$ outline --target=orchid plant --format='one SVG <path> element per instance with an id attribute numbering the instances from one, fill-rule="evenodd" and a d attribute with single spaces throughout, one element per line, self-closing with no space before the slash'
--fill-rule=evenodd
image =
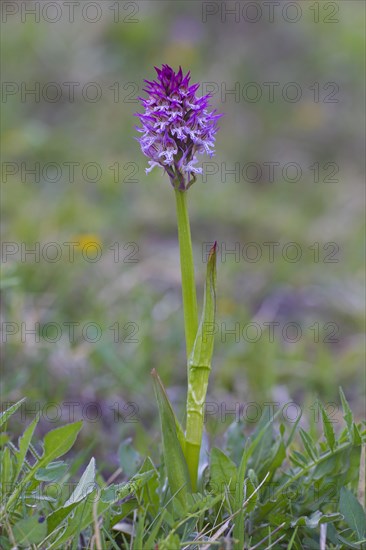
<path id="1" fill-rule="evenodd" d="M 203 412 L 207 389 L 214 343 L 212 334 L 205 330 L 215 320 L 216 256 L 216 243 L 209 252 L 202 319 L 198 324 L 198 314 L 191 235 L 187 203 L 187 192 L 196 180 L 196 175 L 203 170 L 196 166 L 198 154 L 214 155 L 215 136 L 218 129 L 217 122 L 221 115 L 212 110 L 209 104 L 210 94 L 198 97 L 199 82 L 190 86 L 190 72 L 184 76 L 181 67 L 177 73 L 166 64 L 161 69 L 156 68 L 157 80 L 145 81 L 147 85 L 144 91 L 148 94 L 148 98 L 140 98 L 145 113 L 136 113 L 143 126 L 136 129 L 143 134 L 139 139 L 142 151 L 149 159 L 148 173 L 155 167 L 162 167 L 167 174 L 175 193 L 182 283 L 182 292 L 188 373 L 188 384 L 186 414 L 186 427 L 185 432 L 176 418 L 160 379 L 154 370 L 153 375 L 162 425 L 164 454 L 171 491 L 179 494 L 181 503 L 185 502 L 185 493 L 191 489 L 196 491 L 200 451 L 204 421 Z"/>
<path id="2" fill-rule="evenodd" d="M 197 98 L 198 84 L 190 85 L 190 76 L 164 65 L 157 72 L 158 80 L 146 83 L 147 98 L 141 100 L 145 112 L 138 115 L 142 123 L 140 143 L 143 152 L 149 159 L 148 173 L 153 167 L 161 167 L 169 176 L 176 198 L 188 374 L 186 425 L 181 427 L 156 370 L 152 372 L 161 423 L 164 461 L 157 469 L 150 457 L 141 457 L 130 445 L 130 439 L 121 442 L 118 452 L 121 467 L 105 482 L 97 470 L 94 456 L 90 459 L 72 493 L 68 495 L 69 485 L 80 465 L 80 457 L 76 457 L 71 466 L 60 458 L 69 451 L 82 427 L 82 422 L 78 421 L 53 429 L 45 435 L 42 443 L 34 435 L 41 413 L 27 426 L 15 445 L 7 432 L 8 421 L 23 407 L 24 399 L 13 404 L 0 415 L 0 528 L 0 547 L 9 550 L 16 548 L 93 548 L 107 550 L 114 548 L 174 550 L 204 548 L 260 549 L 283 548 L 298 550 L 306 548 L 362 549 L 366 541 L 366 517 L 364 512 L 365 456 L 366 434 L 363 423 L 355 421 L 344 393 L 340 389 L 340 400 L 343 412 L 343 426 L 337 425 L 321 403 L 316 402 L 322 426 L 317 427 L 311 417 L 307 431 L 300 424 L 301 414 L 290 427 L 284 420 L 281 409 L 268 416 L 265 412 L 250 435 L 244 421 L 236 421 L 227 428 L 223 448 L 211 447 L 208 463 L 197 478 L 204 422 L 203 414 L 214 344 L 212 326 L 215 320 L 216 262 L 216 243 L 212 248 L 208 258 L 202 317 L 198 322 L 193 256 L 186 196 L 198 173 L 197 156 L 201 154 L 213 155 L 219 115 L 209 107 L 209 95 Z M 126 481 L 113 483 L 122 472 Z"/>

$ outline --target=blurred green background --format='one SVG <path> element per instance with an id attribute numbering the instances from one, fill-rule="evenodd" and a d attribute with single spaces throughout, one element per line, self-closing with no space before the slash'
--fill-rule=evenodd
<path id="1" fill-rule="evenodd" d="M 144 2 L 79 2 L 72 21 L 64 2 L 3 2 L 2 63 L 2 131 L 3 253 L 2 312 L 3 402 L 27 397 L 28 407 L 13 429 L 19 432 L 33 417 L 31 410 L 42 409 L 42 430 L 83 416 L 86 422 L 78 448 L 94 447 L 101 468 L 111 472 L 117 463 L 116 450 L 121 439 L 132 434 L 141 452 L 151 452 L 159 439 L 156 409 L 149 372 L 157 368 L 178 411 L 184 407 L 186 374 L 174 195 L 167 177 L 157 169 L 145 176 L 147 161 L 134 138 L 144 79 L 155 79 L 154 65 L 168 64 L 192 73 L 192 80 L 213 88 L 212 106 L 226 115 L 220 120 L 215 159 L 202 158 L 208 172 L 188 191 L 200 304 L 205 272 L 203 249 L 215 239 L 219 242 L 217 336 L 208 400 L 213 411 L 207 426 L 210 435 L 219 434 L 233 417 L 224 413 L 236 406 L 244 415 L 249 402 L 298 403 L 307 418 L 313 416 L 316 397 L 321 397 L 338 418 L 338 385 L 342 385 L 358 418 L 363 417 L 364 194 L 364 41 L 365 3 L 357 1 L 337 2 L 280 2 L 270 19 L 268 4 L 239 1 L 236 16 L 224 12 L 236 3 L 149 0 Z M 39 257 L 24 254 L 24 247 L 39 247 Z M 272 262 L 269 257 L 268 242 L 277 242 Z M 38 11 L 39 17 L 24 11 L 24 3 Z M 239 164 L 239 177 L 224 172 Z M 70 242 L 76 242 L 73 262 L 68 253 Z M 95 246 L 97 242 L 102 257 L 93 262 Z M 221 253 L 236 247 L 241 257 Z M 276 323 L 272 339 L 266 323 Z M 38 332 L 23 336 L 21 327 Z M 297 249 L 302 253 L 298 261 L 291 261 Z M 267 163 L 276 163 L 272 178 Z M 262 258 L 252 262 L 256 248 Z M 240 336 L 226 332 L 236 327 Z M 239 97 L 227 92 L 236 87 Z M 77 323 L 70 338 L 71 323 Z M 51 260 L 61 250 L 58 261 Z"/>

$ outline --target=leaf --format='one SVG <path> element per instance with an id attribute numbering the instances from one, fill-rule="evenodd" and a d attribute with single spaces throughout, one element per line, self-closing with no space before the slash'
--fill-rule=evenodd
<path id="1" fill-rule="evenodd" d="M 53 430 L 46 434 L 44 441 L 44 452 L 42 457 L 34 464 L 32 468 L 22 479 L 22 484 L 18 484 L 8 500 L 7 505 L 9 510 L 16 501 L 26 485 L 34 478 L 36 473 L 39 469 L 47 466 L 50 462 L 66 453 L 72 446 L 76 439 L 78 433 L 82 426 L 82 422 L 79 421 Z"/>
<path id="2" fill-rule="evenodd" d="M 366 519 L 365 512 L 355 496 L 354 497 L 353 493 L 344 487 L 342 487 L 340 493 L 340 500 L 339 509 L 349 527 L 356 533 L 358 540 L 363 540 L 366 536 Z"/>
<path id="3" fill-rule="evenodd" d="M 289 436 L 286 443 L 286 448 L 290 446 L 295 435 L 297 430 L 297 427 L 299 423 L 302 416 L 302 411 L 301 411 L 296 420 L 292 428 Z"/>
<path id="4" fill-rule="evenodd" d="M 366 541 L 362 541 L 355 543 L 344 537 L 338 534 L 337 537 L 338 541 L 342 542 L 345 546 L 345 548 L 349 549 L 362 550 L 363 550 L 364 547 L 360 545 L 366 542 Z"/>
<path id="5" fill-rule="evenodd" d="M 150 481 L 154 476 L 157 470 L 152 469 L 142 472 L 142 468 L 140 471 L 141 473 L 136 474 L 129 482 L 115 485 L 110 485 L 102 489 L 100 497 L 101 501 L 108 503 L 112 503 L 118 500 L 123 499 L 134 494 L 138 494 Z"/>
<path id="6" fill-rule="evenodd" d="M 18 545 L 27 546 L 39 543 L 45 538 L 47 531 L 47 527 L 46 522 L 39 523 L 38 519 L 35 515 L 31 517 L 25 518 L 17 522 L 12 528 L 13 534 L 16 541 Z"/>
<path id="7" fill-rule="evenodd" d="M 13 489 L 13 485 L 12 481 L 13 477 L 13 463 L 9 447 L 6 447 L 1 454 L 1 458 L 0 462 L 1 466 L 0 479 L 1 479 L 2 491 L 1 497 L 4 498 L 5 494 L 9 492 Z"/>
<path id="8" fill-rule="evenodd" d="M 170 489 L 173 496 L 175 495 L 178 501 L 184 509 L 186 508 L 187 494 L 191 489 L 187 465 L 184 456 L 182 448 L 177 435 L 177 421 L 173 409 L 160 379 L 155 369 L 153 369 L 152 373 L 156 397 L 158 405 L 162 432 L 164 461 L 167 473 Z"/>
<path id="9" fill-rule="evenodd" d="M 83 500 L 92 492 L 96 489 L 95 476 L 95 460 L 93 456 L 88 465 L 75 489 L 70 497 L 63 506 L 66 507 L 72 504 L 79 502 Z"/>
<path id="10" fill-rule="evenodd" d="M 265 415 L 263 415 L 259 423 L 258 430 L 252 442 L 247 438 L 246 443 L 240 464 L 238 474 L 238 480 L 236 485 L 235 506 L 234 512 L 238 512 L 235 522 L 233 531 L 233 535 L 237 542 L 235 542 L 234 547 L 235 550 L 241 550 L 244 546 L 244 519 L 245 511 L 242 509 L 244 501 L 244 482 L 248 461 L 256 450 L 262 439 L 266 437 L 271 426 L 276 418 L 283 411 L 280 409 L 264 424 Z"/>
<path id="11" fill-rule="evenodd" d="M 48 464 L 46 468 L 41 468 L 36 472 L 35 477 L 36 480 L 48 482 L 55 482 L 59 480 L 64 476 L 68 469 L 68 465 L 63 461 L 56 461 Z"/>
<path id="12" fill-rule="evenodd" d="M 322 417 L 324 434 L 328 445 L 331 450 L 333 451 L 336 445 L 336 443 L 334 431 L 333 426 L 322 404 L 319 401 L 319 406 L 321 411 Z"/>
<path id="13" fill-rule="evenodd" d="M 307 458 L 301 452 L 294 450 L 290 456 L 290 459 L 293 463 L 301 468 L 302 468 L 307 465 Z"/>
<path id="14" fill-rule="evenodd" d="M 299 433 L 306 451 L 308 455 L 311 460 L 315 461 L 318 459 L 319 455 L 317 451 L 316 446 L 311 436 L 301 428 L 300 427 L 299 432 Z"/>
<path id="15" fill-rule="evenodd" d="M 349 405 L 342 388 L 340 386 L 339 390 L 343 411 L 343 417 L 346 423 L 348 431 L 352 441 L 353 441 L 353 414 L 349 406 Z"/>
<path id="16" fill-rule="evenodd" d="M 157 548 L 154 544 L 157 538 L 163 521 L 167 512 L 168 511 L 164 508 L 155 520 L 155 523 L 150 533 L 148 538 L 145 540 L 144 545 L 145 548 Z"/>
<path id="17" fill-rule="evenodd" d="M 129 478 L 135 474 L 138 469 L 141 459 L 139 454 L 132 446 L 132 438 L 129 438 L 121 442 L 118 451 L 119 461 L 125 475 Z"/>
<path id="18" fill-rule="evenodd" d="M 49 546 L 49 549 L 57 549 L 66 547 L 66 543 L 78 533 L 86 529 L 93 521 L 93 508 L 94 504 L 93 499 L 87 499 L 77 503 L 76 506 L 72 505 L 69 508 L 73 507 L 73 514 L 69 514 L 67 526 L 60 536 Z M 102 515 L 117 501 L 131 495 L 142 488 L 151 477 L 153 473 L 152 471 L 141 474 L 137 474 L 127 483 L 120 484 L 116 486 L 103 488 L 97 503 L 97 512 L 98 516 Z"/>
<path id="19" fill-rule="evenodd" d="M 237 468 L 234 462 L 222 451 L 218 448 L 214 447 L 211 452 L 210 475 L 210 489 L 212 486 L 214 494 L 219 494 L 228 489 L 232 492 L 235 491 L 237 479 Z"/>
<path id="20" fill-rule="evenodd" d="M 343 391 L 340 386 L 339 390 L 344 414 L 343 417 L 346 423 L 351 442 L 359 446 L 362 442 L 361 436 L 357 426 L 354 422 L 353 414 L 350 408 L 347 400 Z"/>
<path id="21" fill-rule="evenodd" d="M 49 515 L 47 519 L 48 527 L 48 534 L 52 533 L 57 528 L 76 506 L 79 503 L 87 497 L 96 488 L 95 481 L 95 459 L 92 458 L 75 489 L 70 497 L 61 508 L 59 508 Z"/>
<path id="22" fill-rule="evenodd" d="M 193 489 L 196 490 L 197 476 L 204 421 L 204 409 L 213 352 L 215 328 L 216 290 L 216 255 L 217 245 L 216 241 L 210 251 L 208 259 L 204 295 L 203 312 L 191 354 L 188 361 L 188 381 L 186 435 L 185 454 Z"/>
<path id="23" fill-rule="evenodd" d="M 361 436 L 358 428 L 356 424 L 354 422 L 353 427 L 353 439 L 354 445 L 361 445 L 362 441 L 362 437 Z"/>
<path id="24" fill-rule="evenodd" d="M 19 401 L 11 406 L 0 415 L 0 427 L 3 426 L 10 416 L 14 414 L 19 408 L 21 405 L 26 399 L 27 398 L 24 398 Z"/>
<path id="25" fill-rule="evenodd" d="M 78 421 L 55 429 L 46 434 L 44 440 L 44 454 L 39 463 L 42 467 L 59 457 L 65 454 L 73 445 L 82 426 L 82 421 Z"/>
<path id="26" fill-rule="evenodd" d="M 203 367 L 210 368 L 213 352 L 215 330 L 214 329 L 216 302 L 216 259 L 217 243 L 215 242 L 209 253 L 206 276 L 205 287 L 204 302 L 202 315 L 199 327 L 197 333 L 194 346 L 188 362 L 188 368 L 198 368 Z"/>
<path id="27" fill-rule="evenodd" d="M 24 463 L 34 432 L 39 420 L 39 414 L 36 417 L 26 429 L 23 434 L 19 439 L 18 446 L 19 444 L 19 450 L 17 453 L 17 466 L 15 476 L 15 481 L 16 481 L 24 465 Z"/>
<path id="28" fill-rule="evenodd" d="M 61 535 L 51 544 L 47 546 L 48 549 L 61 548 L 66 548 L 67 546 L 66 542 L 89 525 L 93 520 L 93 504 L 89 499 L 76 503 L 66 508 L 61 508 L 49 516 L 48 535 L 52 534 L 62 523 L 65 518 L 68 517 L 66 530 L 65 528 Z M 109 505 L 103 503 L 104 507 L 108 508 Z M 69 513 L 73 510 L 73 514 Z"/>
<path id="29" fill-rule="evenodd" d="M 180 537 L 172 532 L 163 540 L 159 540 L 157 546 L 160 550 L 180 550 L 181 546 L 180 543 Z"/>
<path id="30" fill-rule="evenodd" d="M 159 478 L 158 473 L 155 468 L 150 458 L 148 456 L 144 462 L 139 472 L 141 474 L 148 471 L 152 471 L 154 473 L 151 477 L 141 490 L 141 494 L 139 495 L 149 508 L 151 513 L 156 517 L 159 511 L 159 505 L 160 501 L 158 492 L 159 484 Z"/>
<path id="31" fill-rule="evenodd" d="M 315 512 L 309 517 L 302 516 L 291 522 L 290 525 L 292 528 L 298 526 L 305 526 L 311 529 L 315 529 L 321 524 L 334 522 L 342 519 L 341 515 L 338 513 L 323 514 L 319 510 Z"/>
<path id="32" fill-rule="evenodd" d="M 239 421 L 235 421 L 227 427 L 226 436 L 227 440 L 226 449 L 233 460 L 236 464 L 239 464 L 241 459 L 246 438 L 244 434 L 244 423 L 240 418 Z"/>

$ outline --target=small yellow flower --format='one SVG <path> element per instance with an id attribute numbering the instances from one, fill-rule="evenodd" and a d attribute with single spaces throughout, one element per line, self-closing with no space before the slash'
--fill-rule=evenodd
<path id="1" fill-rule="evenodd" d="M 78 244 L 74 247 L 78 250 L 82 251 L 83 250 L 89 246 L 94 246 L 100 249 L 102 242 L 98 235 L 94 234 L 80 234 L 75 236 L 74 235 L 73 241 Z"/>

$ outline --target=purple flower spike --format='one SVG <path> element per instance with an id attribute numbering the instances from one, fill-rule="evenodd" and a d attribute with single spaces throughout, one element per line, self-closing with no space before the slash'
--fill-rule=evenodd
<path id="1" fill-rule="evenodd" d="M 147 85 L 144 90 L 148 95 L 147 99 L 139 98 L 146 111 L 142 114 L 136 113 L 143 127 L 136 129 L 143 134 L 139 140 L 143 154 L 149 158 L 150 167 L 146 169 L 146 173 L 150 172 L 155 166 L 163 167 L 168 174 L 173 186 L 181 190 L 187 190 L 196 179 L 196 173 L 202 173 L 202 169 L 195 166 L 198 161 L 196 154 L 206 153 L 212 158 L 214 151 L 215 135 L 218 129 L 216 120 L 222 116 L 213 111 L 209 111 L 210 106 L 208 102 L 210 94 L 200 97 L 195 96 L 200 84 L 189 85 L 190 77 L 189 71 L 184 77 L 181 66 L 176 74 L 169 65 L 163 65 L 161 69 L 155 67 L 158 76 L 156 81 L 145 81 Z"/>

